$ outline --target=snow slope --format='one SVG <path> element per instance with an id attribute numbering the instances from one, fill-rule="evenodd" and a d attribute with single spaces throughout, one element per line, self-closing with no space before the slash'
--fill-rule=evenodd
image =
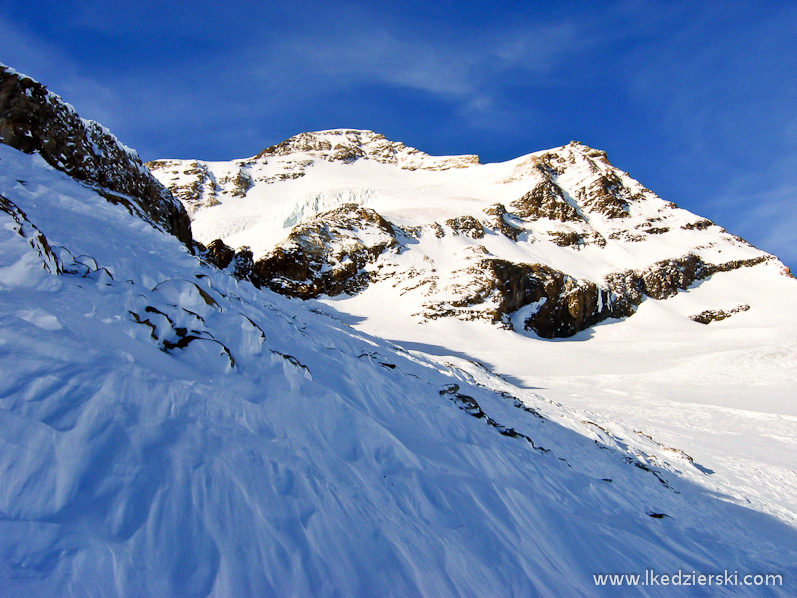
<path id="1" fill-rule="evenodd" d="M 625 572 L 782 573 L 784 586 L 723 588 L 730 595 L 793 595 L 797 539 L 793 523 L 752 508 L 736 496 L 710 488 L 708 465 L 616 421 L 559 404 L 457 356 L 434 357 L 367 334 L 316 311 L 317 306 L 258 290 L 198 261 L 182 244 L 32 156 L 0 145 L 0 191 L 6 202 L 0 218 L 0 590 L 3 596 L 475 596 L 617 595 L 617 588 L 595 586 L 594 573 Z M 673 595 L 671 587 L 630 588 L 629 595 Z M 473 326 L 488 330 L 487 324 L 443 320 L 440 326 Z M 517 334 L 493 328 L 472 338 L 490 340 L 490 334 Z M 356 313 L 352 298 L 331 305 Z M 34 226 L 47 238 L 50 253 L 34 232 Z M 701 587 L 683 593 L 706 596 Z"/>

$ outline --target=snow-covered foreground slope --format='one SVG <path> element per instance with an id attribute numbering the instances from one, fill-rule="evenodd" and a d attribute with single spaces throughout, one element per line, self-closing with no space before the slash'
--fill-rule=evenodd
<path id="1" fill-rule="evenodd" d="M 316 300 L 313 305 L 332 314 L 356 328 L 387 339 L 407 349 L 476 360 L 513 383 L 571 407 L 588 410 L 593 418 L 619 423 L 654 436 L 660 442 L 682 449 L 714 473 L 700 478 L 701 483 L 794 524 L 797 520 L 797 400 L 797 285 L 794 280 L 779 275 L 779 265 L 766 265 L 718 274 L 667 300 L 645 299 L 634 316 L 622 322 L 607 322 L 568 339 L 550 341 L 481 323 L 446 319 L 412 325 L 408 313 L 374 308 L 390 301 L 390 290 L 374 285 L 358 295 Z M 712 308 L 741 304 L 753 306 L 747 311 L 705 326 L 690 320 L 688 316 Z"/>
<path id="2" fill-rule="evenodd" d="M 722 588 L 731 595 L 794 595 L 797 537 L 793 525 L 707 487 L 707 465 L 630 428 L 551 401 L 463 359 L 428 356 L 360 332 L 304 303 L 252 287 L 201 263 L 178 242 L 32 156 L 0 145 L 0 436 L 0 594 L 10 596 L 466 596 L 617 595 L 617 588 L 595 586 L 593 573 L 696 572 L 782 573 L 783 586 Z M 631 588 L 631 594 L 672 596 L 672 586 Z M 703 588 L 689 587 L 685 594 L 706 595 Z"/>

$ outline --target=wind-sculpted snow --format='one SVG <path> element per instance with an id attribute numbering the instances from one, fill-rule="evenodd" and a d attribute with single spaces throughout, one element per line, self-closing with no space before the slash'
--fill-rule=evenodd
<path id="1" fill-rule="evenodd" d="M 197 260 L 178 242 L 33 156 L 0 145 L 0 187 L 14 214 L 26 214 L 23 229 L 8 209 L 2 212 L 0 335 L 0 573 L 4 596 L 479 596 L 616 595 L 616 589 L 594 585 L 594 572 L 750 571 L 783 573 L 785 586 L 765 589 L 772 595 L 793 595 L 797 534 L 790 525 L 709 490 L 712 469 L 661 442 L 596 415 L 567 408 L 502 379 L 476 363 L 454 357 L 432 357 L 359 332 L 308 304 L 257 289 Z M 45 241 L 62 267 L 44 269 L 54 259 L 40 250 Z M 671 596 L 671 588 L 647 587 L 645 595 Z M 762 588 L 732 588 L 735 595 L 760 595 Z M 33 245 L 22 229 L 42 235 Z"/>

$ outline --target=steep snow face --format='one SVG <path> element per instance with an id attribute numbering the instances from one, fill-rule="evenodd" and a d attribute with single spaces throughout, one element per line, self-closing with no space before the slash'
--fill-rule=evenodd
<path id="1" fill-rule="evenodd" d="M 733 492 L 716 492 L 711 465 L 602 415 L 562 406 L 492 374 L 478 363 L 451 356 L 436 358 L 368 335 L 316 311 L 319 305 L 287 299 L 202 264 L 179 243 L 34 156 L 0 145 L 0 372 L 0 588 L 13 596 L 403 596 L 616 595 L 616 588 L 595 585 L 593 574 L 623 572 L 782 573 L 784 585 L 767 588 L 771 595 L 793 596 L 797 539 L 793 524 L 752 509 Z M 672 595 L 669 586 L 641 587 L 644 595 Z M 760 595 L 761 588 L 737 587 L 735 595 Z"/>

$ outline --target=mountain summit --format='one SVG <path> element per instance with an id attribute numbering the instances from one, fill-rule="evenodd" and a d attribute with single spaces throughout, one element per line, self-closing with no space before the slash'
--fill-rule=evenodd
<path id="1" fill-rule="evenodd" d="M 440 157 L 431 156 L 421 151 L 398 142 L 388 141 L 384 135 L 368 130 L 336 129 L 298 134 L 274 146 L 270 146 L 257 155 L 255 159 L 264 159 L 270 156 L 285 156 L 302 153 L 330 161 L 349 163 L 360 158 L 373 160 L 386 164 L 393 164 L 408 170 L 446 170 L 452 168 L 462 168 L 479 163 L 479 158 L 475 155 Z"/>

